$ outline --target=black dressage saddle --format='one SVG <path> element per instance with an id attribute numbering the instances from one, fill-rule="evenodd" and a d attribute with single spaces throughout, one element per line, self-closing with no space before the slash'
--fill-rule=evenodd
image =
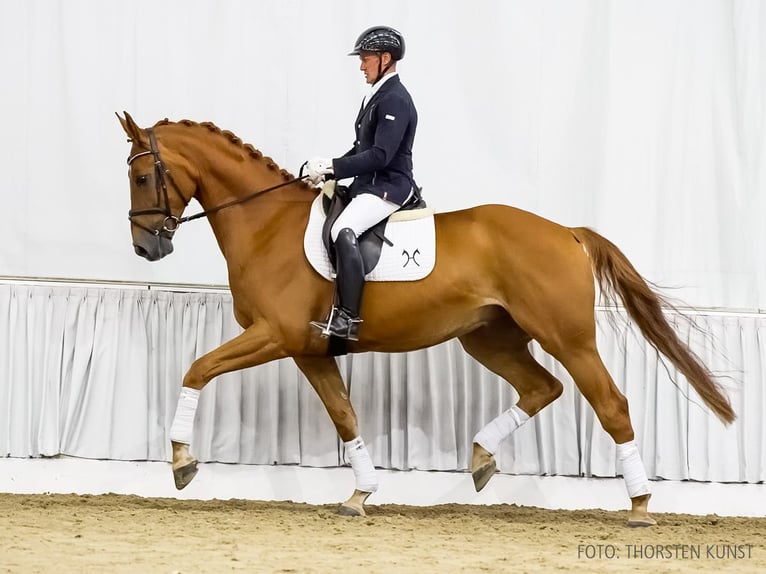
<path id="1" fill-rule="evenodd" d="M 331 237 L 331 229 L 340 214 L 350 202 L 348 186 L 336 185 L 331 196 L 323 191 L 322 203 L 325 219 L 322 230 L 322 240 L 327 251 L 332 267 L 336 269 L 336 256 L 334 246 Z M 360 249 L 364 264 L 364 272 L 366 276 L 375 268 L 379 260 L 384 242 L 391 246 L 392 242 L 385 237 L 385 229 L 390 218 L 386 218 L 369 229 L 358 238 Z M 414 187 L 414 192 L 412 196 L 398 211 L 426 208 L 426 202 L 421 198 L 420 188 Z"/>

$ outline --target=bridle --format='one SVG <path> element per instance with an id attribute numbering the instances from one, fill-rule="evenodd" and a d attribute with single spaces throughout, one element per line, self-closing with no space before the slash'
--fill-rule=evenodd
<path id="1" fill-rule="evenodd" d="M 147 128 L 146 131 L 149 136 L 150 150 L 137 153 L 126 159 L 129 167 L 137 158 L 152 154 L 154 157 L 155 186 L 157 199 L 156 206 L 142 209 L 129 209 L 128 219 L 132 224 L 157 236 L 164 233 L 172 237 L 182 222 L 180 218 L 171 212 L 166 177 L 172 181 L 172 177 L 161 159 L 153 128 Z M 161 228 L 150 228 L 136 221 L 136 217 L 160 214 L 165 216 Z M 188 202 L 181 194 L 173 181 L 173 189 L 181 197 L 185 208 Z"/>
<path id="2" fill-rule="evenodd" d="M 305 179 L 309 176 L 302 175 L 303 165 L 300 176 L 265 189 L 254 192 L 241 198 L 230 201 L 190 216 L 179 217 L 171 213 L 166 176 L 170 181 L 175 192 L 182 200 L 185 209 L 189 201 L 182 195 L 161 158 L 153 128 L 147 128 L 146 131 L 149 137 L 150 150 L 137 153 L 126 159 L 129 167 L 137 158 L 149 155 L 154 155 L 155 185 L 157 200 L 156 206 L 142 209 L 131 209 L 128 214 L 131 224 L 147 231 L 156 236 L 165 235 L 171 237 L 183 223 L 208 216 L 228 207 L 248 201 L 258 196 Z M 160 214 L 165 216 L 161 228 L 150 228 L 135 220 L 136 217 Z"/>

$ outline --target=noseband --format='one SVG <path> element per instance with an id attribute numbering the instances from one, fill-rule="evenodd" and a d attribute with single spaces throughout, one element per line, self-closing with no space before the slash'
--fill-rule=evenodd
<path id="1" fill-rule="evenodd" d="M 129 214 L 129 220 L 132 224 L 157 236 L 164 234 L 171 237 L 179 227 L 181 219 L 171 213 L 166 176 L 172 181 L 172 177 L 161 159 L 153 128 L 147 128 L 146 131 L 149 136 L 150 150 L 137 153 L 129 157 L 126 163 L 130 166 L 137 158 L 150 154 L 154 156 L 155 185 L 157 200 L 156 206 L 143 209 L 130 209 Z M 136 217 L 160 214 L 165 216 L 161 228 L 150 228 L 137 221 Z M 173 188 L 182 200 L 185 208 L 188 202 L 181 194 L 173 181 Z"/>

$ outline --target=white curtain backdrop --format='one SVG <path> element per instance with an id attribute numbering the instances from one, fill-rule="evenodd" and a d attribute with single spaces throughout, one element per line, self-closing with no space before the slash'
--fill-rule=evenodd
<path id="1" fill-rule="evenodd" d="M 353 138 L 353 119 L 366 89 L 356 60 L 345 56 L 361 30 L 382 22 L 404 33 L 408 50 L 399 70 L 419 109 L 420 121 L 414 153 L 415 174 L 428 202 L 440 212 L 494 202 L 521 207 L 563 224 L 591 226 L 617 243 L 644 275 L 693 307 L 718 310 L 693 314 L 701 333 L 672 316 L 693 346 L 725 380 L 740 419 L 727 430 L 698 405 L 682 379 L 677 389 L 629 322 L 614 332 L 607 318 L 616 311 L 599 310 L 600 346 L 614 378 L 630 399 L 634 423 L 650 476 L 678 479 L 757 482 L 766 479 L 766 448 L 763 315 L 766 297 L 766 3 L 754 0 L 489 0 L 429 2 L 352 0 L 3 0 L 0 8 L 0 327 L 0 457 L 69 455 L 124 460 L 165 460 L 169 457 L 166 431 L 182 376 L 194 358 L 237 333 L 227 292 L 225 263 L 205 222 L 191 223 L 177 233 L 174 255 L 152 264 L 133 255 L 128 224 L 127 142 L 113 112 L 129 111 L 143 127 L 165 118 L 213 122 L 259 148 L 293 173 L 307 157 L 345 153 Z M 375 462 L 384 468 L 465 469 L 473 432 L 515 401 L 512 389 L 465 356 L 456 341 L 407 355 L 364 355 L 340 359 Z M 292 363 L 285 361 L 218 378 L 203 393 L 193 446 L 202 460 L 332 466 L 342 463 L 334 430 L 316 397 Z M 503 472 L 614 476 L 614 447 L 564 372 L 537 348 L 539 359 L 567 384 L 564 395 L 505 444 L 497 459 Z M 60 278 L 96 282 L 220 286 L 218 291 L 192 292 L 20 283 L 16 279 Z"/>
<path id="2" fill-rule="evenodd" d="M 0 333 L 0 406 L 0 456 L 23 457 L 66 455 L 88 458 L 124 460 L 170 460 L 168 432 L 183 374 L 194 359 L 238 333 L 228 293 L 184 293 L 57 286 L 5 285 L 0 288 L 0 312 L 4 327 Z M 766 318 L 755 314 L 723 316 L 711 313 L 692 316 L 693 323 L 679 315 L 670 316 L 693 349 L 720 375 L 739 417 L 731 427 L 723 427 L 681 378 L 677 388 L 655 354 L 631 323 L 612 310 L 598 311 L 599 341 L 606 365 L 629 400 L 636 433 L 650 477 L 723 482 L 761 482 L 766 480 L 766 427 L 762 414 L 766 408 L 762 365 L 766 360 Z M 512 387 L 469 358 L 455 341 L 409 354 L 362 354 L 339 359 L 375 465 L 386 469 L 463 470 L 469 467 L 471 440 L 477 429 L 518 400 Z M 292 464 L 327 467 L 344 464 L 336 432 L 316 395 L 292 362 L 287 360 L 219 377 L 202 392 L 191 449 L 203 461 L 256 464 Z M 502 444 L 497 456 L 501 471 L 515 474 L 616 476 L 614 445 L 563 369 L 536 347 L 535 354 L 565 385 L 565 394 Z"/>

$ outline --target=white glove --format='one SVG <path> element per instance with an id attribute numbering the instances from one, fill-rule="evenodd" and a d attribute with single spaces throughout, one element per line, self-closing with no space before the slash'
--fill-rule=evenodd
<path id="1" fill-rule="evenodd" d="M 305 163 L 306 169 L 307 181 L 313 185 L 316 186 L 324 182 L 325 176 L 333 173 L 332 159 L 317 157 L 309 160 Z"/>

